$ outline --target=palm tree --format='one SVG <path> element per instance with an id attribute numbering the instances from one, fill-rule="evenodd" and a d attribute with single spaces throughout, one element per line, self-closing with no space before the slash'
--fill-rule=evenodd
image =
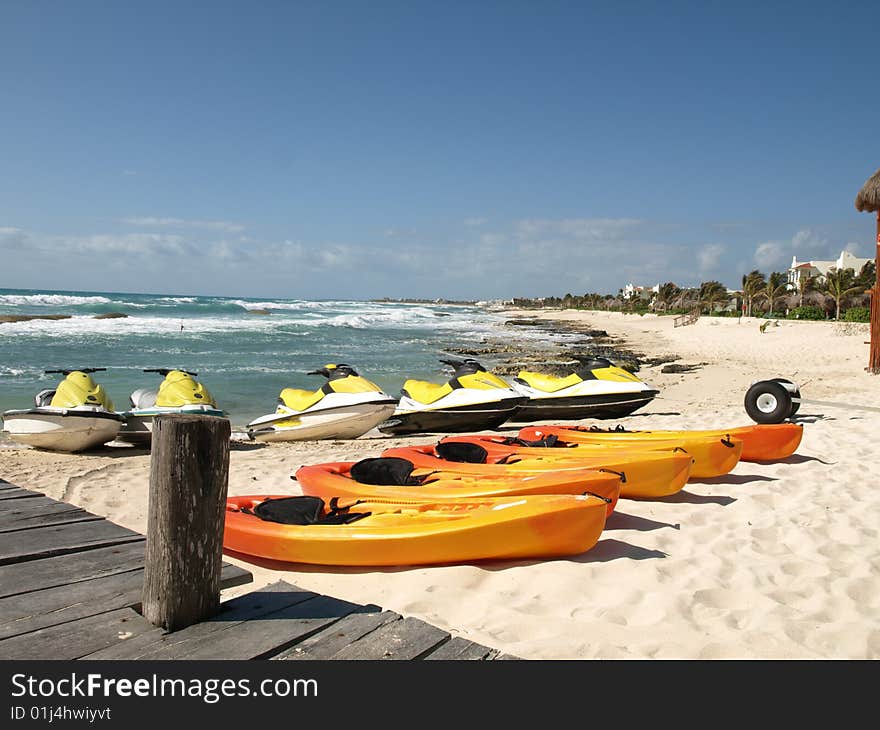
<path id="1" fill-rule="evenodd" d="M 863 287 L 855 284 L 855 274 L 852 268 L 838 270 L 833 268 L 825 275 L 824 291 L 835 299 L 836 307 L 836 314 L 835 319 L 839 321 L 840 315 L 841 301 L 852 295 L 863 291 Z"/>
<path id="2" fill-rule="evenodd" d="M 869 261 L 865 263 L 856 277 L 855 281 L 855 285 L 861 286 L 865 289 L 871 288 L 874 284 L 876 280 L 876 265 L 874 261 Z"/>
<path id="3" fill-rule="evenodd" d="M 755 296 L 767 299 L 768 303 L 768 316 L 772 315 L 774 301 L 778 296 L 786 291 L 786 275 L 780 272 L 772 272 L 761 290 L 757 292 Z"/>
<path id="4" fill-rule="evenodd" d="M 815 282 L 813 278 L 802 274 L 798 280 L 799 306 L 804 306 L 804 298 L 807 293 L 816 290 Z"/>
<path id="5" fill-rule="evenodd" d="M 654 308 L 662 307 L 664 311 L 669 308 L 670 304 L 678 297 L 681 292 L 680 288 L 672 282 L 666 282 L 660 286 L 658 291 L 654 298 Z"/>
<path id="6" fill-rule="evenodd" d="M 699 303 L 707 305 L 707 313 L 711 314 L 714 304 L 718 302 L 723 301 L 728 298 L 727 290 L 725 286 L 717 281 L 710 281 L 701 283 L 699 291 Z"/>
<path id="7" fill-rule="evenodd" d="M 742 288 L 743 296 L 747 303 L 747 311 L 746 316 L 751 316 L 752 312 L 752 301 L 756 294 L 765 284 L 765 275 L 758 270 L 754 270 L 742 276 Z"/>

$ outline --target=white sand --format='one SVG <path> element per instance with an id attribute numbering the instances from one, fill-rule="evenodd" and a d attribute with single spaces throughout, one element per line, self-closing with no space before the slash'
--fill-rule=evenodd
<path id="1" fill-rule="evenodd" d="M 689 484 L 680 494 L 658 501 L 621 500 L 598 544 L 585 554 L 567 559 L 388 569 L 329 569 L 322 567 L 244 565 L 254 571 L 255 583 L 229 591 L 240 594 L 280 578 L 319 592 L 412 615 L 470 639 L 527 658 L 880 658 L 880 468 L 880 412 L 804 404 L 798 414 L 806 429 L 799 452 L 782 464 L 740 463 L 729 476 Z M 675 328 L 671 317 L 556 311 L 541 314 L 550 318 L 577 318 L 627 340 L 632 347 L 648 355 L 677 353 L 683 363 L 706 363 L 698 372 L 661 375 L 659 366 L 638 373 L 661 389 L 661 395 L 641 413 L 623 420 L 629 428 L 683 428 L 728 427 L 750 423 L 742 406 L 745 389 L 755 380 L 779 376 L 801 383 L 803 397 L 879 407 L 880 377 L 866 375 L 868 326 L 783 321 L 761 333 L 758 320 L 705 318 L 689 327 Z M 0 448 L 0 477 L 81 506 L 137 531 L 145 532 L 149 456 L 119 450 L 119 455 L 70 455 Z M 232 447 L 229 494 L 298 493 L 290 475 L 302 464 L 376 456 L 386 446 L 435 441 L 431 435 L 405 438 Z"/>

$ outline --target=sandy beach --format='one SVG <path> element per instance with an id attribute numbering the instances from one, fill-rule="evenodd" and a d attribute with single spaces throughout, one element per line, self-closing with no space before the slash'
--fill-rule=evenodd
<path id="1" fill-rule="evenodd" d="M 880 657 L 880 496 L 875 483 L 880 454 L 880 411 L 804 403 L 796 419 L 806 428 L 798 453 L 781 463 L 740 463 L 728 476 L 691 482 L 675 496 L 653 501 L 621 500 L 598 544 L 589 552 L 564 559 L 385 569 L 327 568 L 231 560 L 252 570 L 255 583 L 228 591 L 230 596 L 282 579 L 315 591 L 416 616 L 453 633 L 527 659 L 705 659 L 710 658 L 863 659 Z M 689 373 L 661 373 L 662 366 L 644 367 L 637 374 L 661 390 L 650 405 L 620 422 L 631 428 L 716 428 L 749 424 L 742 398 L 752 381 L 780 376 L 799 383 L 803 398 L 877 407 L 880 380 L 864 372 L 868 354 L 868 325 L 783 320 L 760 331 L 761 319 L 702 318 L 692 326 L 673 328 L 673 317 L 559 310 L 514 312 L 509 315 L 585 322 L 647 356 L 676 355 L 676 363 L 700 366 Z M 149 452 L 110 446 L 92 454 L 75 455 L 0 447 L 0 478 L 80 506 L 136 531 L 146 532 Z M 435 435 L 266 445 L 232 442 L 229 494 L 299 493 L 291 475 L 301 464 L 366 458 L 394 445 L 434 442 Z"/>

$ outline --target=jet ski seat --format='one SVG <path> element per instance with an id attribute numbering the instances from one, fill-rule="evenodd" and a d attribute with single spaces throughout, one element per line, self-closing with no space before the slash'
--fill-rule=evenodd
<path id="1" fill-rule="evenodd" d="M 146 389 L 137 389 L 130 394 L 130 402 L 133 408 L 150 408 L 155 406 L 158 394 L 157 391 Z"/>
<path id="2" fill-rule="evenodd" d="M 547 392 L 555 392 L 582 382 L 582 378 L 574 373 L 565 377 L 559 377 L 551 375 L 528 371 L 521 371 L 517 379 L 521 381 L 535 389 Z"/>
<path id="3" fill-rule="evenodd" d="M 50 406 L 52 399 L 56 393 L 56 389 L 45 389 L 38 392 L 35 396 L 35 403 L 36 407 L 45 407 Z"/>
<path id="4" fill-rule="evenodd" d="M 315 405 L 324 397 L 325 393 L 320 389 L 316 391 L 303 390 L 303 389 L 286 388 L 281 391 L 279 399 L 280 403 L 295 411 L 303 411 Z"/>
<path id="5" fill-rule="evenodd" d="M 425 381 L 415 380 L 410 379 L 405 382 L 402 390 L 402 394 L 409 397 L 418 402 L 427 405 L 435 402 L 446 395 L 452 392 L 453 388 L 449 383 L 437 384 Z"/>

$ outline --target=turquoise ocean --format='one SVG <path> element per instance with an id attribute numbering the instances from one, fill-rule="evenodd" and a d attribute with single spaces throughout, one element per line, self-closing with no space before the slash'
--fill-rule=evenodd
<path id="1" fill-rule="evenodd" d="M 451 371 L 437 359 L 451 354 L 443 348 L 477 345 L 483 338 L 503 336 L 504 313 L 477 306 L 350 301 L 317 301 L 123 293 L 0 289 L 0 315 L 70 315 L 69 319 L 0 323 L 0 410 L 31 407 L 35 392 L 55 385 L 61 376 L 43 374 L 48 369 L 107 368 L 92 376 L 105 387 L 118 411 L 126 409 L 133 389 L 159 387 L 160 375 L 141 372 L 145 368 L 179 368 L 195 372 L 230 418 L 234 428 L 240 428 L 256 417 L 274 411 L 280 391 L 286 387 L 317 389 L 325 380 L 305 373 L 329 363 L 348 363 L 396 397 L 407 377 L 443 382 Z M 124 318 L 95 319 L 95 314 L 122 313 Z"/>

